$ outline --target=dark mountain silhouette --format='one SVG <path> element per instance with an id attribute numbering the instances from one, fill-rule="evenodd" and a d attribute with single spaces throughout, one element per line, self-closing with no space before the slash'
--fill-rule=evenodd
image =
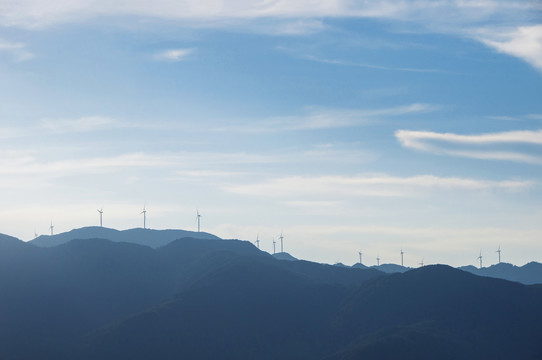
<path id="1" fill-rule="evenodd" d="M 77 239 L 55 247 L 40 247 L 0 234 L 0 359 L 180 359 L 384 359 L 398 357 L 405 359 L 542 359 L 542 287 L 475 275 L 445 266 L 427 266 L 400 273 L 386 274 L 373 268 L 366 269 L 320 264 L 304 261 L 282 261 L 258 249 L 249 241 L 186 238 L 178 239 L 158 248 L 101 239 Z"/>
<path id="2" fill-rule="evenodd" d="M 485 276 L 499 278 L 519 282 L 525 284 L 542 284 L 542 264 L 535 262 L 532 262 L 520 267 L 507 263 L 502 263 L 490 266 L 482 269 L 471 266 L 460 267 L 459 269 L 481 276 Z"/>
<path id="3" fill-rule="evenodd" d="M 355 263 L 357 264 L 352 265 L 352 268 L 367 269 L 368 267 L 360 263 Z"/>
<path id="4" fill-rule="evenodd" d="M 539 359 L 542 355 L 542 286 L 527 286 L 499 279 L 479 277 L 447 266 L 435 265 L 420 268 L 367 282 L 342 306 L 336 325 L 342 334 L 353 334 L 350 344 L 329 359 L 385 359 L 399 356 L 405 359 L 512 359 Z"/>
<path id="5" fill-rule="evenodd" d="M 284 252 L 280 252 L 278 253 L 273 254 L 273 258 L 274 257 L 279 260 L 287 260 L 292 261 L 297 260 L 299 260 L 288 253 Z"/>
<path id="6" fill-rule="evenodd" d="M 400 266 L 402 265 L 393 264 L 389 263 L 391 264 L 384 264 L 376 266 L 372 266 L 370 267 L 386 273 L 403 273 L 413 268 L 406 267 Z"/>
<path id="7" fill-rule="evenodd" d="M 41 248 L 10 237 L 1 237 L 0 242 L 0 346 L 1 358 L 59 358 L 66 355 L 58 351 L 66 349 L 84 334 L 135 313 L 144 311 L 172 298 L 177 293 L 193 286 L 206 277 L 247 259 L 265 266 L 278 266 L 290 276 L 296 276 L 308 283 L 360 283 L 372 277 L 379 276 L 378 272 L 353 272 L 335 271 L 331 266 L 299 261 L 280 261 L 259 250 L 249 242 L 233 240 L 211 240 L 187 238 L 176 240 L 163 247 L 156 249 L 144 246 L 101 239 L 74 240 L 55 247 Z"/>
<path id="8" fill-rule="evenodd" d="M 445 266 L 430 266 L 404 273 L 377 277 L 353 287 L 312 282 L 290 273 L 276 264 L 242 261 L 208 274 L 167 303 L 91 334 L 85 338 L 79 349 L 88 359 L 112 359 L 121 355 L 133 359 L 159 358 L 164 359 L 187 358 L 210 359 L 383 359 L 399 357 L 406 359 L 475 359 L 484 358 L 507 359 L 537 359 L 542 355 L 542 288 L 525 286 L 503 280 L 479 277 Z"/>
<path id="9" fill-rule="evenodd" d="M 94 226 L 95 227 L 85 227 L 54 235 L 42 235 L 30 241 L 33 245 L 44 247 L 50 247 L 62 244 L 74 239 L 93 239 L 97 238 L 106 239 L 116 242 L 126 242 L 158 248 L 167 244 L 177 239 L 189 237 L 200 239 L 219 239 L 217 236 L 203 232 L 197 232 L 182 230 L 158 230 L 137 228 L 133 229 L 119 231 L 114 229 Z"/>
<path id="10" fill-rule="evenodd" d="M 458 269 L 472 273 L 477 275 L 498 278 L 518 282 L 529 285 L 530 284 L 542 284 L 542 264 L 535 262 L 531 262 L 523 266 L 517 266 L 506 263 L 502 263 L 481 269 L 471 265 L 469 266 L 458 267 Z M 394 264 L 384 264 L 379 266 L 372 266 L 370 267 L 386 273 L 400 273 L 413 269 Z M 359 267 L 359 263 L 352 266 L 354 267 Z"/>

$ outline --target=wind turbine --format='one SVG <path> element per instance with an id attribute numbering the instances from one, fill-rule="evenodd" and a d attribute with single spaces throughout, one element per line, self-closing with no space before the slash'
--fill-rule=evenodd
<path id="1" fill-rule="evenodd" d="M 139 214 L 143 214 L 144 216 L 144 224 L 143 229 L 146 229 L 146 215 L 147 211 L 146 209 L 146 205 L 144 205 L 143 211 Z"/>
<path id="2" fill-rule="evenodd" d="M 257 238 L 255 242 L 257 246 L 258 250 L 260 248 L 259 243 L 260 245 L 259 234 L 258 232 Z"/>
<path id="3" fill-rule="evenodd" d="M 402 268 L 404 266 L 403 263 L 404 252 L 402 248 L 401 249 L 400 253 L 401 255 L 401 264 Z"/>
<path id="4" fill-rule="evenodd" d="M 498 254 L 498 262 L 500 265 L 501 261 L 501 253 L 500 244 L 499 247 L 497 251 L 496 251 Z"/>
<path id="5" fill-rule="evenodd" d="M 283 241 L 284 237 L 281 231 L 281 234 L 279 238 L 280 238 L 281 242 L 281 254 L 283 251 Z"/>
<path id="6" fill-rule="evenodd" d="M 54 227 L 51 219 L 50 230 L 51 237 L 53 235 L 53 231 Z"/>
<path id="7" fill-rule="evenodd" d="M 102 224 L 103 206 L 101 209 L 97 210 L 99 212 L 100 216 L 100 227 L 103 227 Z"/>
<path id="8" fill-rule="evenodd" d="M 419 264 L 422 268 L 424 266 L 424 262 L 423 257 L 421 261 Z"/>
<path id="9" fill-rule="evenodd" d="M 273 254 L 275 254 L 276 242 L 274 238 L 273 239 Z"/>
<path id="10" fill-rule="evenodd" d="M 202 215 L 200 214 L 198 208 L 197 210 L 197 214 L 196 218 L 197 226 L 198 230 L 196 231 L 200 232 L 200 220 Z"/>
<path id="11" fill-rule="evenodd" d="M 478 258 L 476 259 L 479 259 L 480 265 L 480 269 L 482 269 L 482 255 L 480 250 L 480 254 Z"/>
<path id="12" fill-rule="evenodd" d="M 36 239 L 38 236 L 37 231 L 36 233 L 36 229 L 34 229 L 34 235 Z"/>
<path id="13" fill-rule="evenodd" d="M 360 258 L 359 263 L 362 264 L 362 252 L 360 251 L 358 251 L 359 257 Z"/>
<path id="14" fill-rule="evenodd" d="M 379 256 L 378 254 L 376 259 L 377 261 L 377 266 L 381 265 L 380 264 L 380 260 L 381 260 Z"/>

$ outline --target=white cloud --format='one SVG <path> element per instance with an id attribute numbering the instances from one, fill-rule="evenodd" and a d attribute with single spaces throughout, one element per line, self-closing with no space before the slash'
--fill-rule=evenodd
<path id="1" fill-rule="evenodd" d="M 14 42 L 8 42 L 0 39 L 0 52 L 4 52 L 10 54 L 14 60 L 14 61 L 19 62 L 25 61 L 34 58 L 34 54 L 27 50 L 25 44 L 18 42 L 12 43 Z"/>
<path id="2" fill-rule="evenodd" d="M 534 131 L 527 130 L 523 131 L 514 131 L 494 133 L 489 133 L 477 135 L 463 135 L 451 133 L 440 133 L 425 131 L 397 130 L 395 134 L 401 145 L 408 148 L 440 154 L 480 159 L 495 160 L 502 160 L 531 163 L 542 164 L 542 157 L 523 152 L 502 150 L 496 146 L 513 144 L 542 145 L 542 130 Z M 484 146 L 487 148 L 480 150 L 480 146 Z M 453 146 L 464 146 L 459 149 Z M 467 148 L 465 146 L 477 146 Z M 488 146 L 494 147 L 487 149 Z"/>
<path id="3" fill-rule="evenodd" d="M 184 60 L 188 56 L 194 52 L 194 49 L 168 49 L 170 50 L 165 50 L 154 55 L 154 59 L 157 61 L 174 62 L 178 62 Z"/>
<path id="4" fill-rule="evenodd" d="M 500 52 L 519 58 L 533 66 L 538 70 L 542 72 L 542 24 L 531 26 L 520 26 L 511 30 L 505 30 L 496 32 L 496 28 L 488 31 L 481 31 L 478 35 L 478 40 Z"/>
<path id="5" fill-rule="evenodd" d="M 269 0 L 257 2 L 246 0 L 201 1 L 195 0 L 172 1 L 168 0 L 156 0 L 152 2 L 141 0 L 92 1 L 86 0 L 51 0 L 46 3 L 40 0 L 5 1 L 0 2 L 0 24 L 7 26 L 22 26 L 31 27 L 78 21 L 99 16 L 114 16 L 125 15 L 151 17 L 163 19 L 194 20 L 208 21 L 214 19 L 297 18 L 301 19 L 331 17 L 388 18 L 419 21 L 423 19 L 427 21 L 454 22 L 472 22 L 503 15 L 519 17 L 536 6 L 512 0 L 463 1 L 453 0 L 434 1 L 426 0 L 392 1 L 371 0 L 366 1 L 318 0 Z"/>
<path id="6" fill-rule="evenodd" d="M 39 123 L 39 127 L 48 131 L 55 133 L 64 133 L 87 132 L 107 129 L 121 125 L 115 120 L 111 118 L 98 116 L 89 116 L 75 119 L 48 119 L 50 118 L 41 119 Z"/>
<path id="7" fill-rule="evenodd" d="M 266 33 L 274 35 L 308 35 L 317 33 L 323 31 L 325 28 L 324 22 L 320 20 L 310 19 L 298 19 L 296 20 L 286 21 L 275 25 L 267 26 L 264 30 Z"/>
<path id="8" fill-rule="evenodd" d="M 534 186 L 532 181 L 493 181 L 451 177 L 439 177 L 431 175 L 424 175 L 409 177 L 395 177 L 387 175 L 360 175 L 351 177 L 343 176 L 331 176 L 309 177 L 296 176 L 279 178 L 259 183 L 230 186 L 225 189 L 234 193 L 253 196 L 274 197 L 280 197 L 287 198 L 293 201 L 297 198 L 317 196 L 321 197 L 332 196 L 342 196 L 346 197 L 357 196 L 368 196 L 385 197 L 406 196 L 413 195 L 415 190 L 441 189 L 455 190 L 506 190 L 513 191 L 522 190 Z"/>
<path id="9" fill-rule="evenodd" d="M 444 72 L 443 70 L 437 69 L 433 69 L 398 67 L 391 67 L 382 65 L 378 65 L 371 63 L 365 63 L 355 62 L 333 59 L 324 58 L 312 55 L 301 55 L 302 58 L 313 61 L 327 64 L 344 66 L 368 68 L 372 69 L 393 71 L 408 72 L 429 73 Z"/>
<path id="10" fill-rule="evenodd" d="M 246 0 L 215 0 L 202 2 L 198 0 L 156 0 L 151 2 L 143 0 L 95 0 L 50 0 L 45 3 L 41 0 L 0 0 L 0 26 L 10 26 L 30 28 L 38 28 L 60 24 L 78 22 L 101 17 L 141 17 L 149 19 L 180 21 L 184 26 L 207 27 L 234 27 L 244 26 L 248 29 L 278 35 L 300 35 L 316 33 L 326 28 L 323 19 L 336 18 L 372 18 L 401 21 L 403 25 L 414 24 L 416 28 L 435 33 L 443 33 L 461 36 L 470 36 L 500 52 L 521 58 L 542 72 L 541 47 L 541 25 L 532 22 L 542 11 L 542 5 L 536 1 L 498 0 L 473 1 L 453 0 L 430 1 L 426 0 L 384 1 L 377 0 L 361 1 L 324 0 L 269 0 L 257 2 Z M 162 55 L 162 60 L 177 61 L 185 57 L 182 48 Z M 390 68 L 394 70 L 413 71 L 436 71 L 431 69 Z M 28 52 L 20 52 L 20 58 L 24 59 L 33 55 Z M 356 64 L 354 65 L 386 69 L 373 64 Z M 336 60 L 320 59 L 325 62 L 342 63 Z M 503 31 L 504 26 L 514 30 Z M 267 24 L 254 24 L 252 20 Z"/>
<path id="11" fill-rule="evenodd" d="M 394 134 L 401 142 L 405 146 L 423 149 L 423 141 L 428 140 L 434 140 L 465 144 L 486 144 L 511 143 L 542 144 L 542 130 L 534 131 L 527 130 L 521 131 L 514 131 L 494 133 L 489 133 L 477 135 L 462 135 L 451 133 L 441 133 L 425 131 L 419 131 L 399 130 Z"/>
<path id="12" fill-rule="evenodd" d="M 430 104 L 416 103 L 407 105 L 380 109 L 339 109 L 317 108 L 309 108 L 306 115 L 294 116 L 275 117 L 261 120 L 256 122 L 251 120 L 248 124 L 225 126 L 214 129 L 220 131 L 270 132 L 283 131 L 312 130 L 318 130 L 335 128 L 352 127 L 366 125 L 376 120 L 386 117 L 416 114 L 434 111 L 439 107 Z"/>

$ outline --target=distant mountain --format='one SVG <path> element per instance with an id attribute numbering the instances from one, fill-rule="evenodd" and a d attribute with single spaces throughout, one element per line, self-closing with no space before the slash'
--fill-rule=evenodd
<path id="1" fill-rule="evenodd" d="M 0 234 L 0 248 L 6 249 L 11 248 L 24 247 L 26 243 L 22 241 L 21 240 L 11 236 L 3 234 Z"/>
<path id="2" fill-rule="evenodd" d="M 386 274 L 374 268 L 367 269 L 321 264 L 305 261 L 282 261 L 258 249 L 249 241 L 210 239 L 180 238 L 158 248 L 102 239 L 77 239 L 54 247 L 40 247 L 0 234 L 0 358 L 5 359 L 174 359 L 260 359 L 309 360 L 392 359 L 400 355 L 401 359 L 542 359 L 542 285 L 525 285 L 505 280 L 479 276 L 443 265 L 422 267 L 401 273 Z"/>
<path id="3" fill-rule="evenodd" d="M 542 354 L 542 288 L 525 286 L 503 280 L 480 277 L 445 266 L 429 266 L 404 273 L 375 277 L 354 287 L 310 282 L 297 274 L 290 273 L 276 264 L 256 262 L 246 259 L 207 275 L 167 303 L 90 334 L 79 346 L 77 355 L 84 354 L 86 359 L 115 359 L 120 354 L 131 359 L 168 358 L 235 359 L 370 359 L 392 359 L 400 355 L 401 359 L 538 359 Z"/>
<path id="4" fill-rule="evenodd" d="M 358 284 L 381 274 L 377 272 L 335 269 L 331 266 L 301 261 L 279 261 L 246 241 L 182 238 L 156 249 L 145 246 L 101 239 L 79 239 L 53 247 L 43 248 L 9 237 L 0 237 L 0 350 L 2 359 L 63 358 L 75 358 L 64 353 L 85 334 L 111 323 L 115 323 L 132 314 L 140 313 L 173 299 L 175 295 L 201 283 L 201 279 L 220 273 L 240 262 L 248 261 L 267 266 L 277 267 L 289 277 L 294 276 L 307 283 L 322 284 Z"/>
<path id="5" fill-rule="evenodd" d="M 413 268 L 405 267 L 395 264 L 384 264 L 376 266 L 372 266 L 370 267 L 386 273 L 402 273 L 412 269 Z"/>
<path id="6" fill-rule="evenodd" d="M 352 265 L 352 268 L 367 269 L 368 267 L 360 263 L 355 263 L 357 264 Z"/>
<path id="7" fill-rule="evenodd" d="M 274 257 L 279 260 L 283 260 L 294 261 L 298 259 L 294 257 L 288 253 L 284 252 L 281 252 L 273 254 L 273 258 Z"/>
<path id="8" fill-rule="evenodd" d="M 507 263 L 502 263 L 481 269 L 473 266 L 468 266 L 460 267 L 459 269 L 481 276 L 485 276 L 504 279 L 512 281 L 516 281 L 525 284 L 542 284 L 542 264 L 535 262 L 532 262 L 520 267 Z"/>
<path id="9" fill-rule="evenodd" d="M 349 337 L 348 345 L 325 359 L 332 360 L 369 359 L 390 359 L 398 357 L 407 359 L 542 359 L 542 286 L 527 286 L 503 280 L 477 276 L 443 265 L 433 265 L 419 268 L 366 282 L 342 305 L 335 322 L 338 334 Z"/>
<path id="10" fill-rule="evenodd" d="M 197 232 L 182 230 L 159 230 L 138 228 L 126 230 L 118 230 L 102 227 L 85 227 L 54 235 L 42 235 L 29 242 L 35 245 L 42 247 L 50 247 L 60 245 L 74 239 L 93 239 L 97 238 L 106 239 L 116 242 L 125 242 L 157 248 L 165 245 L 177 239 L 190 237 L 200 239 L 219 239 L 217 236 L 203 232 Z"/>

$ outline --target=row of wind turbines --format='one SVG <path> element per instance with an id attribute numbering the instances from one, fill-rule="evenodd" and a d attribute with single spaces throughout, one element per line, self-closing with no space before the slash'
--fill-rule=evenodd
<path id="1" fill-rule="evenodd" d="M 280 252 L 283 253 L 284 251 L 284 237 L 282 231 L 279 237 L 278 237 L 280 240 Z M 272 241 L 273 247 L 273 254 L 276 254 L 276 247 L 277 241 L 276 243 L 275 239 L 274 237 Z M 260 249 L 260 242 L 259 235 L 258 233 L 255 243 L 258 249 Z"/>
<path id="2" fill-rule="evenodd" d="M 199 213 L 199 209 L 197 209 L 196 221 L 197 225 L 197 231 L 200 232 L 201 228 L 201 219 L 202 215 Z M 143 229 L 146 229 L 146 218 L 148 210 L 146 209 L 146 205 L 144 205 L 143 209 L 140 214 L 141 215 L 142 213 L 143 217 Z M 99 226 L 103 228 L 103 207 L 99 208 L 101 209 L 96 209 L 99 214 Z M 49 228 L 51 237 L 52 236 L 54 235 L 54 227 L 52 219 Z M 38 237 L 38 235 L 35 231 L 35 237 Z"/>
<path id="3" fill-rule="evenodd" d="M 196 214 L 197 232 L 201 232 L 201 219 L 202 215 L 199 213 L 199 209 L 197 209 Z M 146 229 L 146 217 L 148 211 L 145 204 L 139 215 L 143 215 L 143 229 Z M 282 231 L 278 238 L 280 241 L 280 252 L 283 253 L 284 251 L 284 236 Z M 102 207 L 96 211 L 99 213 L 99 226 L 103 228 L 103 207 Z M 475 259 L 479 261 L 479 269 L 483 268 L 483 260 L 482 251 L 480 251 L 479 256 Z M 501 248 L 500 244 L 496 252 L 498 255 L 498 264 L 502 263 L 501 262 Z M 401 266 L 404 267 L 404 251 L 402 247 L 400 251 L 401 261 Z M 54 226 L 52 220 L 49 227 L 51 237 L 54 234 Z M 273 247 L 273 254 L 276 254 L 276 242 L 274 236 L 272 241 Z M 363 264 L 362 261 L 363 252 L 358 250 L 359 260 L 359 264 Z M 260 241 L 258 233 L 255 243 L 258 249 L 260 249 Z M 377 255 L 376 260 L 378 266 L 380 266 L 381 259 L 378 253 Z M 424 261 L 422 257 L 421 262 L 417 265 L 424 266 Z M 39 237 L 37 233 L 35 233 L 35 237 Z"/>
<path id="4" fill-rule="evenodd" d="M 479 268 L 482 269 L 483 267 L 483 260 L 482 251 L 480 251 L 479 256 L 475 259 L 480 261 L 479 262 Z M 498 255 L 498 264 L 502 263 L 501 262 L 501 247 L 500 244 L 497 251 L 495 251 Z M 400 253 L 401 259 L 401 266 L 404 267 L 404 255 L 405 253 L 401 247 Z M 363 253 L 362 251 L 358 251 L 359 259 L 359 264 L 362 264 L 362 257 Z M 377 260 L 377 266 L 380 266 L 380 263 L 381 259 L 377 253 L 376 262 Z M 421 261 L 418 265 L 422 267 L 424 266 L 424 262 L 423 257 Z"/>

